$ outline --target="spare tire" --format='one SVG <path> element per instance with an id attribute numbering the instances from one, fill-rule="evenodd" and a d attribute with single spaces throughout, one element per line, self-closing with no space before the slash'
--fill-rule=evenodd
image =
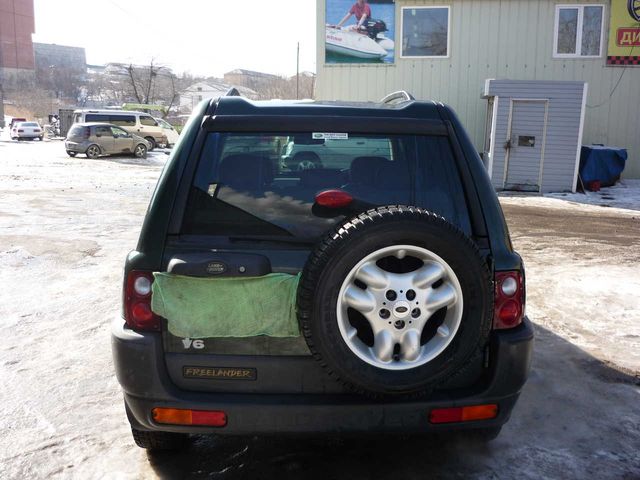
<path id="1" fill-rule="evenodd" d="M 327 371 L 355 391 L 376 396 L 388 394 L 420 395 L 463 371 L 474 362 L 480 362 L 492 323 L 492 282 L 487 265 L 476 245 L 459 229 L 436 214 L 416 207 L 387 206 L 373 209 L 344 222 L 321 241 L 310 255 L 301 276 L 297 301 L 300 326 L 310 350 Z"/>

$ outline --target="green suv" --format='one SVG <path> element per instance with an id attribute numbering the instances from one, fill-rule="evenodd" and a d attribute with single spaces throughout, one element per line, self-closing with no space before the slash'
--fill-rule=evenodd
<path id="1" fill-rule="evenodd" d="M 442 103 L 416 101 L 404 92 L 378 103 L 250 101 L 233 94 L 201 103 L 191 117 L 167 163 L 151 200 L 136 249 L 126 257 L 122 314 L 112 322 L 112 341 L 115 370 L 124 392 L 125 406 L 137 445 L 153 450 L 182 447 L 190 434 L 369 433 L 379 432 L 420 434 L 463 429 L 486 439 L 494 438 L 509 417 L 529 372 L 534 330 L 525 315 L 525 279 L 522 258 L 513 250 L 500 205 L 479 157 L 454 112 Z M 283 152 L 311 152 L 320 160 L 303 166 L 283 160 Z"/>

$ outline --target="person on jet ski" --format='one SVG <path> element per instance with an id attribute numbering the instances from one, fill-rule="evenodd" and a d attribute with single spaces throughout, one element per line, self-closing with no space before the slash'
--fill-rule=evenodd
<path id="1" fill-rule="evenodd" d="M 339 28 L 353 15 L 355 15 L 357 23 L 356 28 L 360 29 L 366 20 L 371 17 L 371 9 L 369 5 L 366 0 L 357 0 L 341 21 L 338 23 L 337 27 Z"/>

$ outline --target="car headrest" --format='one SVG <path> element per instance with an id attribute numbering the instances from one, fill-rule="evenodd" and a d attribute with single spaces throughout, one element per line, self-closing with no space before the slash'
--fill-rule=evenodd
<path id="1" fill-rule="evenodd" d="M 225 157 L 222 161 L 219 168 L 219 182 L 236 190 L 243 191 L 257 191 L 262 190 L 267 186 L 271 184 L 273 180 L 273 172 L 270 160 L 268 158 L 256 155 L 246 154 L 233 154 Z"/>
<path id="2" fill-rule="evenodd" d="M 360 156 L 362 157 L 357 157 L 352 161 L 350 169 L 350 180 L 352 183 L 370 186 L 375 185 L 378 171 L 383 167 L 391 163 L 390 160 L 383 157 L 373 156 Z"/>
<path id="3" fill-rule="evenodd" d="M 408 170 L 406 165 L 395 165 L 389 161 L 386 165 L 382 165 L 376 172 L 375 185 L 397 190 L 408 190 L 411 183 Z"/>
<path id="4" fill-rule="evenodd" d="M 327 169 L 310 169 L 306 170 L 299 171 L 300 179 L 300 186 L 307 188 L 338 188 L 345 183 L 346 178 L 346 173 L 339 170 Z"/>

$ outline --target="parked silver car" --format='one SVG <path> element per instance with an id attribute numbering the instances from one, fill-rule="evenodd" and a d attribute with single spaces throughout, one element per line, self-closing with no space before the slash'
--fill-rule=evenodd
<path id="1" fill-rule="evenodd" d="M 79 123 L 73 125 L 69 131 L 65 143 L 65 147 L 68 155 L 74 157 L 79 153 L 84 153 L 89 158 L 96 158 L 102 155 L 122 154 L 129 155 L 133 155 L 138 158 L 146 158 L 147 153 L 151 146 L 148 141 L 141 137 L 130 133 L 117 126 L 106 123 Z"/>

